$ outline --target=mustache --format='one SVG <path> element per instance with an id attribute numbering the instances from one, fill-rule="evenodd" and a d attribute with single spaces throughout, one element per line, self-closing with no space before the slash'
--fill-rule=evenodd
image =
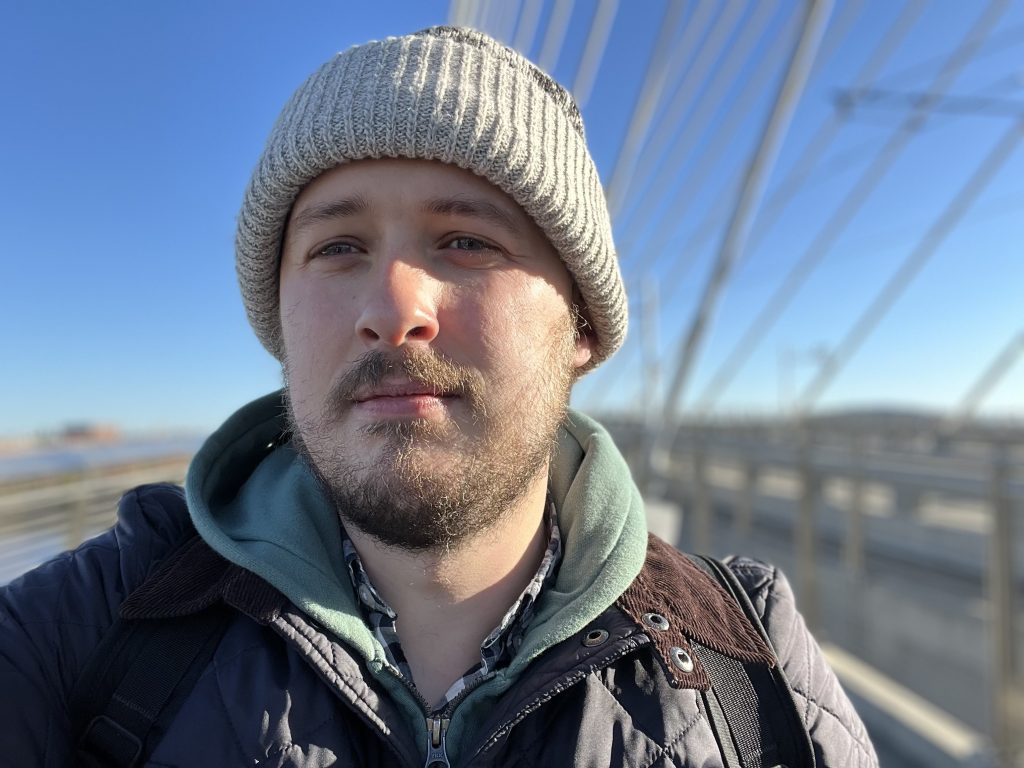
<path id="1" fill-rule="evenodd" d="M 467 397 L 471 404 L 481 402 L 483 385 L 481 376 L 471 369 L 457 364 L 439 353 L 421 349 L 411 349 L 403 352 L 389 353 L 378 350 L 369 351 L 356 360 L 351 367 L 335 384 L 328 399 L 331 410 L 336 413 L 349 407 L 354 400 L 357 392 L 380 385 L 389 377 L 401 372 L 412 381 L 432 388 L 439 392 Z"/>

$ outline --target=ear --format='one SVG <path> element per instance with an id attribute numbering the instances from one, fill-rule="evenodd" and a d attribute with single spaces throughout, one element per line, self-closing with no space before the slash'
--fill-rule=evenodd
<path id="1" fill-rule="evenodd" d="M 586 366 L 593 356 L 593 351 L 596 340 L 592 325 L 589 320 L 587 309 L 577 286 L 574 283 L 572 295 L 573 304 L 572 309 L 575 327 L 575 345 L 574 366 L 577 371 Z"/>
<path id="2" fill-rule="evenodd" d="M 593 346 L 594 340 L 589 328 L 579 330 L 576 339 L 575 344 L 574 367 L 578 370 L 586 366 L 592 357 Z"/>

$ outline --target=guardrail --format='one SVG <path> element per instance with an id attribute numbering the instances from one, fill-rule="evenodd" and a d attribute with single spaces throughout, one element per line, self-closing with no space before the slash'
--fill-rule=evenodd
<path id="1" fill-rule="evenodd" d="M 652 438 L 637 423 L 605 421 L 631 460 L 637 480 L 656 496 L 685 503 L 689 533 L 686 546 L 697 551 L 714 551 L 715 507 L 729 509 L 737 534 L 747 536 L 757 516 L 771 516 L 787 525 L 795 567 L 794 580 L 807 622 L 820 628 L 822 545 L 838 545 L 838 556 L 855 593 L 860 593 L 867 574 L 869 555 L 881 552 L 978 582 L 986 599 L 987 638 L 973 637 L 975 643 L 989 642 L 990 734 L 1005 766 L 1024 758 L 1024 692 L 1017 643 L 1020 634 L 1018 596 L 1024 589 L 1019 563 L 1024 562 L 1024 528 L 1018 519 L 1024 506 L 1024 449 L 1015 436 L 1003 435 L 986 443 L 977 433 L 963 443 L 902 435 L 876 435 L 860 430 L 816 432 L 810 426 L 791 430 L 780 424 L 749 430 L 690 424 L 679 430 L 668 454 L 651 456 Z"/>
<path id="2" fill-rule="evenodd" d="M 33 567 L 109 527 L 115 521 L 117 501 L 125 491 L 139 484 L 166 481 L 182 483 L 190 456 L 177 455 L 11 481 L 0 484 L 0 584 L 4 584 Z"/>
<path id="3" fill-rule="evenodd" d="M 796 563 L 796 582 L 805 616 L 812 626 L 819 622 L 819 549 L 826 537 L 838 541 L 841 564 L 855 583 L 867 576 L 869 549 L 882 547 L 898 555 L 907 546 L 928 553 L 938 567 L 955 570 L 984 584 L 991 608 L 987 616 L 991 646 L 992 714 L 991 734 L 1007 766 L 1024 750 L 1024 705 L 1016 643 L 1021 552 L 1024 530 L 1016 524 L 1024 499 L 1023 468 L 1012 444 L 1000 443 L 988 451 L 972 455 L 911 453 L 855 435 L 845 444 L 833 434 L 819 443 L 807 432 L 795 440 L 780 431 L 748 435 L 703 430 L 681 431 L 669 455 L 661 458 L 656 479 L 676 482 L 675 493 L 686 497 L 690 523 L 689 549 L 712 551 L 714 506 L 729 505 L 736 530 L 746 536 L 759 514 L 788 517 Z M 183 480 L 189 456 L 173 456 L 0 484 L 0 584 L 113 524 L 117 500 L 128 489 L 141 483 Z M 973 532 L 973 539 L 985 540 L 985 549 L 971 550 L 962 534 L 947 541 L 931 530 L 932 539 L 913 540 L 925 527 L 936 498 L 969 500 L 983 507 L 984 525 Z M 638 478 L 643 482 L 649 445 L 642 431 L 621 426 L 612 429 L 627 455 L 632 454 Z M 886 507 L 897 534 L 882 541 L 872 539 L 869 521 L 877 522 L 879 505 Z M 766 503 L 769 489 L 786 497 L 774 513 Z M 836 481 L 846 486 L 837 505 Z"/>

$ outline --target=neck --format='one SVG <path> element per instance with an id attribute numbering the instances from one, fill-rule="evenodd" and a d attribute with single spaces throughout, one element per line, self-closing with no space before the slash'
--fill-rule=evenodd
<path id="1" fill-rule="evenodd" d="M 398 615 L 397 630 L 418 689 L 430 705 L 442 696 L 453 681 L 479 660 L 479 644 L 490 633 L 536 573 L 545 552 L 547 541 L 545 524 L 547 467 L 543 468 L 521 499 L 488 530 L 450 547 L 414 552 L 382 544 L 351 525 L 347 530 L 376 589 Z"/>

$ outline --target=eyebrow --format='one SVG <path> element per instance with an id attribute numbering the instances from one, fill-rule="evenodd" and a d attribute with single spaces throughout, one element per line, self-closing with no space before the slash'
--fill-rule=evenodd
<path id="1" fill-rule="evenodd" d="M 312 204 L 305 207 L 292 217 L 288 225 L 288 237 L 292 237 L 297 233 L 312 226 L 317 223 L 351 216 L 366 212 L 370 207 L 366 199 L 359 195 L 348 198 L 344 198 L 328 202 Z"/>
<path id="2" fill-rule="evenodd" d="M 422 207 L 423 212 L 430 214 L 476 218 L 492 223 L 514 236 L 522 233 L 522 228 L 512 215 L 502 207 L 486 200 L 461 196 L 444 197 L 427 200 Z M 356 215 L 367 212 L 371 207 L 368 201 L 359 194 L 352 197 L 308 205 L 293 216 L 288 225 L 288 234 L 289 240 L 300 232 L 320 222 L 329 221 Z"/>
<path id="3" fill-rule="evenodd" d="M 437 198 L 427 201 L 423 207 L 424 212 L 433 214 L 455 216 L 463 216 L 480 219 L 491 223 L 505 230 L 511 235 L 516 236 L 522 234 L 522 227 L 510 213 L 502 207 L 485 200 L 460 196 L 454 196 L 445 198 Z"/>

